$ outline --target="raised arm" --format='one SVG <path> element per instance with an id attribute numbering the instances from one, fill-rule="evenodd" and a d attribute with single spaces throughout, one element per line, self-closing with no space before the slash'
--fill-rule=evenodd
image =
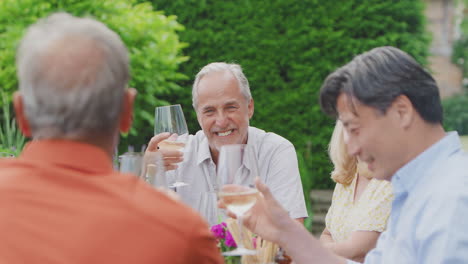
<path id="1" fill-rule="evenodd" d="M 272 194 L 266 185 L 261 183 L 257 178 L 256 183 L 257 188 L 260 192 L 258 199 L 254 207 L 246 213 L 243 219 L 244 225 L 252 231 L 265 239 L 279 244 L 292 258 L 296 264 L 308 264 L 319 263 L 336 264 L 345 263 L 345 259 L 336 256 L 322 246 L 319 241 L 312 236 L 300 223 L 289 217 L 288 212 L 282 208 L 280 204 L 275 200 Z M 221 202 L 220 207 L 225 207 Z"/>

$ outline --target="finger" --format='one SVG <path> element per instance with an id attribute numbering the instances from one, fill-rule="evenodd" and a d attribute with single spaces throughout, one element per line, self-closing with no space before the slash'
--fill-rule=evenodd
<path id="1" fill-rule="evenodd" d="M 170 133 L 166 132 L 158 134 L 154 136 L 153 136 L 148 144 L 147 151 L 157 151 L 157 147 L 159 143 L 160 142 L 166 139 L 170 136 Z"/>
<path id="2" fill-rule="evenodd" d="M 222 209 L 226 209 L 226 207 L 225 203 L 221 200 L 219 200 L 217 204 L 218 206 L 218 208 Z"/>
<path id="3" fill-rule="evenodd" d="M 183 152 L 182 152 L 178 150 L 174 150 L 160 149 L 160 152 L 164 158 L 173 158 L 171 157 L 178 158 L 183 158 Z"/>
<path id="4" fill-rule="evenodd" d="M 174 133 L 170 135 L 168 139 L 169 140 L 175 140 L 173 141 L 177 140 L 178 136 L 178 134 L 176 133 Z"/>
<path id="5" fill-rule="evenodd" d="M 262 183 L 259 177 L 256 177 L 255 182 L 256 187 L 265 198 L 266 199 L 272 199 L 273 197 L 272 193 L 266 185 Z"/>
<path id="6" fill-rule="evenodd" d="M 167 171 L 174 170 L 178 168 L 178 165 L 172 164 L 167 164 L 169 165 L 165 165 L 165 170 Z"/>
<path id="7" fill-rule="evenodd" d="M 183 158 L 181 157 L 166 157 L 163 159 L 165 164 L 175 163 L 179 163 L 183 161 Z"/>
<path id="8" fill-rule="evenodd" d="M 237 216 L 233 213 L 231 211 L 227 210 L 226 212 L 228 216 L 234 219 L 237 219 Z M 242 219 L 244 223 L 245 219 L 245 218 Z"/>

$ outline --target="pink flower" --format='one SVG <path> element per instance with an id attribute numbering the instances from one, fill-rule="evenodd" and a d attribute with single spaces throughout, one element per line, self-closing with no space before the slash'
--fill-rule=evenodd
<path id="1" fill-rule="evenodd" d="M 225 243 L 226 246 L 229 247 L 237 247 L 237 246 L 231 234 L 228 230 L 226 230 Z"/>
<path id="2" fill-rule="evenodd" d="M 222 222 L 221 224 L 219 224 L 212 226 L 210 230 L 217 239 L 225 239 L 226 234 L 225 228 L 225 224 L 224 226 Z"/>

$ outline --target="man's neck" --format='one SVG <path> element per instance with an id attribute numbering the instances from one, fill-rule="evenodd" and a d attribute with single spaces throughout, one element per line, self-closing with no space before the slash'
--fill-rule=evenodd
<path id="1" fill-rule="evenodd" d="M 424 123 L 420 125 L 419 129 L 413 131 L 411 136 L 408 138 L 407 147 L 408 145 L 407 162 L 412 160 L 420 154 L 445 137 L 446 134 L 441 124 L 429 124 L 424 122 Z"/>
<path id="2" fill-rule="evenodd" d="M 219 156 L 219 151 L 215 149 L 212 149 L 210 146 L 210 153 L 213 161 L 216 166 L 217 166 L 217 164 Z"/>
<path id="3" fill-rule="evenodd" d="M 118 134 L 115 136 L 95 134 L 83 136 L 66 136 L 54 138 L 55 139 L 69 140 L 84 143 L 93 145 L 101 149 L 112 159 L 112 158 L 114 154 L 115 146 L 117 146 L 118 142 Z M 39 140 L 42 138 L 34 138 Z"/>

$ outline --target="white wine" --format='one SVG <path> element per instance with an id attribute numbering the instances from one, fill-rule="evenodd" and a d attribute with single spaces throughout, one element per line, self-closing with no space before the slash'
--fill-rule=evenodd
<path id="1" fill-rule="evenodd" d="M 158 145 L 160 149 L 171 150 L 181 150 L 185 147 L 185 143 L 181 142 L 168 140 L 161 141 Z"/>
<path id="2" fill-rule="evenodd" d="M 255 203 L 257 199 L 257 195 L 258 191 L 256 189 L 252 189 L 248 188 L 250 189 L 244 191 L 228 192 L 221 192 L 218 194 L 219 196 L 230 211 L 237 215 L 242 215 L 250 209 Z"/>

